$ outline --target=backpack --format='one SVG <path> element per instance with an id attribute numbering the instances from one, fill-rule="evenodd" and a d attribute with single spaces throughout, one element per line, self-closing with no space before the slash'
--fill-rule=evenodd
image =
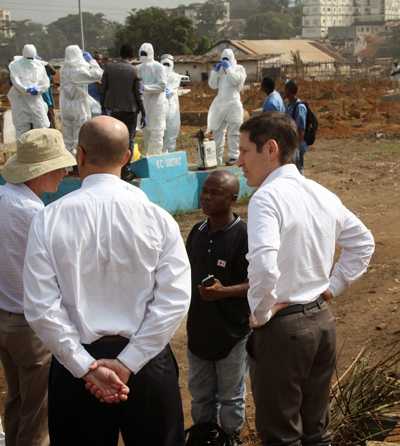
<path id="1" fill-rule="evenodd" d="M 292 114 L 292 118 L 295 119 L 297 108 L 299 104 L 304 104 L 307 110 L 306 127 L 304 133 L 304 140 L 307 144 L 309 146 L 313 145 L 315 141 L 318 128 L 318 120 L 315 114 L 311 109 L 308 103 L 298 100 L 294 106 Z"/>

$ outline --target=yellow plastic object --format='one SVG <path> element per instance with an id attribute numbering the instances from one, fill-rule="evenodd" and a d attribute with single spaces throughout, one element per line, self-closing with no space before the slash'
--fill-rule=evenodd
<path id="1" fill-rule="evenodd" d="M 137 143 L 135 143 L 134 146 L 133 152 L 132 156 L 131 161 L 132 162 L 139 160 L 141 158 L 141 154 L 139 150 L 139 147 Z"/>

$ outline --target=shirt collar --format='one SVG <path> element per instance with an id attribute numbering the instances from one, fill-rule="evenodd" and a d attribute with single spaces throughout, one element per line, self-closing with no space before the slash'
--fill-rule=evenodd
<path id="1" fill-rule="evenodd" d="M 275 96 L 276 90 L 274 90 L 266 97 L 268 98 L 272 98 L 270 97 Z"/>
<path id="2" fill-rule="evenodd" d="M 112 184 L 116 184 L 122 181 L 121 180 L 121 179 L 115 175 L 111 174 L 92 174 L 83 179 L 82 186 L 82 188 L 90 187 L 97 184 L 106 184 L 104 183 Z"/>
<path id="3" fill-rule="evenodd" d="M 290 163 L 292 164 L 286 164 L 279 167 L 272 171 L 266 178 L 263 182 L 260 187 L 262 187 L 278 178 L 284 177 L 287 178 L 291 177 L 294 178 L 303 178 L 303 177 L 300 173 L 295 165 L 295 164 Z"/>
<path id="4" fill-rule="evenodd" d="M 216 231 L 212 231 L 214 232 L 212 233 L 225 232 L 229 230 L 241 221 L 240 216 L 234 213 L 235 218 L 233 221 L 223 228 Z M 211 232 L 209 228 L 208 221 L 208 219 L 207 219 L 199 226 L 198 230 L 201 231 Z"/>
<path id="5" fill-rule="evenodd" d="M 27 186 L 23 183 L 17 184 L 7 183 L 3 186 L 6 188 L 13 191 L 18 194 L 25 197 L 30 199 L 43 205 L 43 201 Z"/>

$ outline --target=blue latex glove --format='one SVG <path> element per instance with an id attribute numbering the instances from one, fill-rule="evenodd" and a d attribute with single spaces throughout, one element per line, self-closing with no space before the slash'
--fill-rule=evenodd
<path id="1" fill-rule="evenodd" d="M 219 61 L 218 63 L 214 65 L 213 70 L 217 72 L 221 69 L 222 65 L 221 61 L 220 63 Z"/>
<path id="2" fill-rule="evenodd" d="M 83 51 L 83 53 L 82 53 L 85 60 L 85 61 L 90 62 L 92 59 L 93 61 L 93 58 L 91 54 L 89 53 L 91 52 Z"/>
<path id="3" fill-rule="evenodd" d="M 166 92 L 166 97 L 169 98 L 173 95 L 173 91 L 171 90 L 167 87 L 166 86 L 165 94 Z"/>
<path id="4" fill-rule="evenodd" d="M 38 91 L 35 87 L 31 87 L 26 90 L 26 91 L 33 96 L 34 96 L 38 95 Z"/>
<path id="5" fill-rule="evenodd" d="M 222 61 L 222 66 L 224 70 L 226 70 L 231 67 L 231 63 L 229 61 L 225 60 Z"/>

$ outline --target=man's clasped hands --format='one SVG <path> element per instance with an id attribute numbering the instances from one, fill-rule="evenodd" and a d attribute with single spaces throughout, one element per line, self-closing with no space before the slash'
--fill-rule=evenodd
<path id="1" fill-rule="evenodd" d="M 127 385 L 129 379 L 132 372 L 121 362 L 117 359 L 101 359 L 96 361 L 92 364 L 88 373 L 83 378 L 86 383 L 85 385 L 86 389 L 102 402 L 109 403 L 119 403 L 128 399 L 129 389 Z"/>

